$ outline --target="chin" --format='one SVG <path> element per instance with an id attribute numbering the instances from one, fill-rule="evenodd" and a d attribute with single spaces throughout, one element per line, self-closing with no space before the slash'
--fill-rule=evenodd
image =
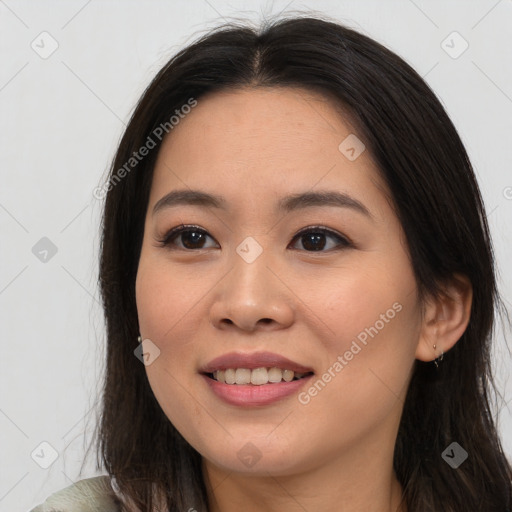
<path id="1" fill-rule="evenodd" d="M 221 447 L 220 443 L 203 452 L 203 457 L 211 464 L 228 472 L 257 476 L 286 476 L 301 473 L 304 469 L 304 461 L 298 452 L 297 448 L 289 445 L 283 446 L 282 440 L 272 442 L 264 438 L 245 436 L 241 438 L 226 438 L 226 447 Z"/>

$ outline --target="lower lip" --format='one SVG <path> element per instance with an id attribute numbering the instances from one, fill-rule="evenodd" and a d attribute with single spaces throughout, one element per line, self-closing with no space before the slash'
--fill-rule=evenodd
<path id="1" fill-rule="evenodd" d="M 249 385 L 225 384 L 210 378 L 206 375 L 202 374 L 202 376 L 215 395 L 226 402 L 232 405 L 249 407 L 269 405 L 289 396 L 294 394 L 312 378 L 313 374 L 294 381 L 287 382 L 273 383 L 261 385 Z"/>

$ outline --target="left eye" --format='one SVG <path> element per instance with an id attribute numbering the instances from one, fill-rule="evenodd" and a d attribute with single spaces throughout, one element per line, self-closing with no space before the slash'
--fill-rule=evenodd
<path id="1" fill-rule="evenodd" d="M 351 247 L 351 243 L 344 237 L 329 229 L 320 226 L 307 228 L 296 234 L 291 242 L 300 241 L 302 245 L 302 249 L 308 252 L 329 250 L 337 248 Z M 206 231 L 198 227 L 181 225 L 170 230 L 166 235 L 163 240 L 159 240 L 160 246 L 170 247 L 174 246 L 179 249 L 189 250 L 215 247 L 215 244 L 209 247 L 204 245 L 207 238 L 213 239 Z M 175 243 L 176 239 L 181 241 L 181 246 Z M 330 238 L 331 243 L 327 242 Z"/>
<path id="2" fill-rule="evenodd" d="M 327 247 L 328 250 L 338 248 L 349 247 L 351 244 L 347 239 L 333 231 L 323 227 L 316 227 L 312 228 L 308 228 L 298 233 L 293 240 L 299 239 L 302 243 L 303 248 L 308 252 L 317 251 L 323 251 L 329 244 L 326 239 L 336 240 L 333 244 L 331 241 L 330 247 Z"/>

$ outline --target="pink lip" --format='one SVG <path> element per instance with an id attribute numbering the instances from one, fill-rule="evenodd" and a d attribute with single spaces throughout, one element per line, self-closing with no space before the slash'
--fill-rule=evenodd
<path id="1" fill-rule="evenodd" d="M 304 366 L 294 361 L 274 353 L 268 352 L 258 352 L 250 354 L 238 353 L 232 352 L 216 358 L 211 361 L 201 369 L 201 373 L 212 373 L 217 370 L 223 370 L 231 368 L 235 369 L 240 368 L 252 369 L 264 367 L 269 368 L 274 367 L 291 370 L 297 373 L 304 373 L 313 372 L 312 368 Z"/>
<path id="2" fill-rule="evenodd" d="M 295 393 L 311 379 L 313 375 L 306 376 L 301 379 L 288 382 L 272 383 L 261 385 L 247 385 L 227 384 L 219 382 L 203 374 L 202 376 L 213 393 L 219 398 L 231 405 L 246 407 L 263 406 L 269 405 Z"/>

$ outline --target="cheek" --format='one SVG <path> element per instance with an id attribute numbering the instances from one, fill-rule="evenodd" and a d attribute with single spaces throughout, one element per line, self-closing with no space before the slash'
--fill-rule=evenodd
<path id="1" fill-rule="evenodd" d="M 343 277 L 325 283 L 314 297 L 316 310 L 319 316 L 329 328 L 329 335 L 323 339 L 326 358 L 323 365 L 325 380 L 337 383 L 327 386 L 346 397 L 345 392 L 370 402 L 386 393 L 392 397 L 401 393 L 410 373 L 420 333 L 420 311 L 415 280 L 407 258 L 396 254 L 394 260 L 383 258 L 378 262 L 376 257 L 373 264 L 361 263 L 362 267 L 353 266 L 350 273 L 343 273 Z"/>
<path id="2" fill-rule="evenodd" d="M 169 344 L 169 339 L 177 346 L 192 338 L 187 334 L 187 328 L 194 313 L 194 306 L 200 299 L 202 295 L 201 290 L 193 287 L 190 278 L 182 278 L 178 272 L 171 272 L 160 262 L 147 258 L 140 261 L 136 282 L 136 299 L 140 330 L 143 337 L 151 339 L 161 350 L 165 350 Z"/>
<path id="3" fill-rule="evenodd" d="M 333 332 L 324 346 L 328 357 L 316 391 L 311 389 L 313 396 L 325 395 L 317 403 L 321 415 L 321 404 L 331 403 L 330 413 L 346 422 L 348 417 L 356 418 L 363 424 L 363 416 L 368 424 L 384 418 L 406 390 L 420 331 L 420 317 L 414 277 L 408 266 L 396 271 L 376 267 L 362 274 L 355 272 L 349 277 L 324 293 L 328 305 L 323 311 L 323 317 Z"/>
<path id="4" fill-rule="evenodd" d="M 355 442 L 370 432 L 384 427 L 391 428 L 400 416 L 400 408 L 404 400 L 414 360 L 415 347 L 418 334 L 416 321 L 417 313 L 414 304 L 409 301 L 407 295 L 390 294 L 368 295 L 369 296 L 354 295 L 352 302 L 343 302 L 347 307 L 345 311 L 339 311 L 336 318 L 331 313 L 331 322 L 337 335 L 325 347 L 326 359 L 321 371 L 299 397 L 299 401 L 307 408 L 309 417 L 317 418 L 329 433 L 336 439 L 341 424 L 346 435 L 341 442 Z"/>
<path id="5" fill-rule="evenodd" d="M 150 339 L 159 349 L 159 356 L 149 365 L 145 369 L 151 389 L 166 415 L 176 428 L 185 429 L 189 417 L 201 417 L 199 405 L 182 390 L 189 387 L 184 376 L 192 374 L 192 363 L 190 359 L 190 340 L 194 338 L 189 333 L 187 320 L 193 313 L 193 304 L 199 300 L 188 286 L 185 294 L 180 286 L 180 279 L 176 273 L 172 274 L 154 259 L 141 257 L 135 286 L 137 309 L 141 334 L 144 339 Z M 186 365 L 189 360 L 190 368 Z"/>
<path id="6" fill-rule="evenodd" d="M 393 272 L 394 268 L 378 266 L 368 266 L 362 270 L 352 267 L 351 271 L 325 282 L 318 288 L 316 293 L 309 292 L 309 305 L 313 301 L 318 315 L 329 328 L 330 334 L 328 339 L 329 349 L 341 350 L 350 348 L 352 340 L 358 339 L 363 343 L 378 336 L 387 338 L 392 342 L 398 333 L 408 327 L 416 331 L 418 314 L 416 291 L 414 276 L 406 269 L 400 272 Z"/>

